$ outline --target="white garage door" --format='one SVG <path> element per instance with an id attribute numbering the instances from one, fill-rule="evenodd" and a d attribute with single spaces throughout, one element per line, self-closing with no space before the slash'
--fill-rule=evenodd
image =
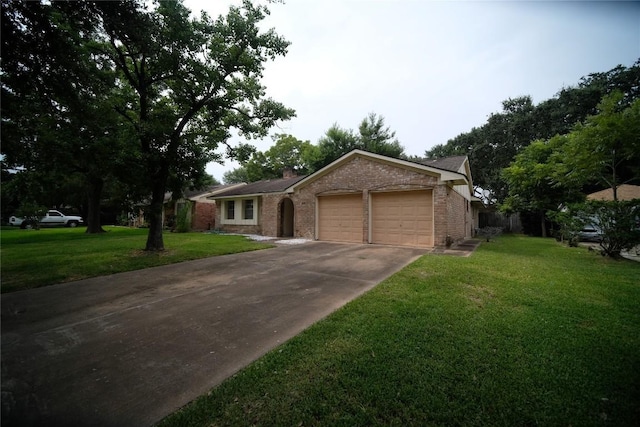
<path id="1" fill-rule="evenodd" d="M 318 240 L 352 242 L 363 243 L 363 214 L 362 193 L 355 194 L 324 196 L 318 197 Z"/>
<path id="2" fill-rule="evenodd" d="M 423 190 L 419 191 L 411 191 L 380 193 L 371 193 L 372 218 L 371 235 L 372 243 L 388 244 L 408 246 L 433 246 L 433 207 L 431 190 Z"/>

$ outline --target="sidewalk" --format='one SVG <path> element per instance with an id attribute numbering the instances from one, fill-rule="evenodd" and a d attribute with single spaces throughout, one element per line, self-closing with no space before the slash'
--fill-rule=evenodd
<path id="1" fill-rule="evenodd" d="M 629 250 L 631 251 L 624 251 L 621 253 L 622 257 L 638 262 L 640 262 L 640 245 L 639 245 Z"/>
<path id="2" fill-rule="evenodd" d="M 435 248 L 432 253 L 452 255 L 466 257 L 470 256 L 480 244 L 483 241 L 480 239 L 468 239 L 461 242 L 455 244 L 448 248 Z"/>

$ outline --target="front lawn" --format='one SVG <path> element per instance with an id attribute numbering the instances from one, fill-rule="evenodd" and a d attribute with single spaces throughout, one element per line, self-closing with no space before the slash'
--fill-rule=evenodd
<path id="1" fill-rule="evenodd" d="M 100 234 L 86 234 L 84 228 L 43 228 L 39 230 L 3 229 L 1 235 L 1 289 L 3 293 L 92 277 L 162 265 L 211 256 L 243 252 L 272 246 L 251 241 L 242 236 L 199 233 L 164 233 L 165 251 L 158 253 L 148 253 L 144 251 L 148 230 L 122 227 L 104 227 L 107 232 Z"/>
<path id="2" fill-rule="evenodd" d="M 568 248 L 550 240 L 505 235 L 496 242 L 483 243 L 471 258 L 426 255 L 380 285 L 270 353 L 191 404 L 164 420 L 163 426 L 264 425 L 303 426 L 316 425 L 399 425 L 532 426 L 536 425 L 593 426 L 640 426 L 640 263 L 609 260 L 580 248 Z"/>

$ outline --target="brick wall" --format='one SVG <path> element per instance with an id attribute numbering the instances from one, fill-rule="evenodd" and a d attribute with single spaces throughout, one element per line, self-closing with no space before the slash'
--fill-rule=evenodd
<path id="1" fill-rule="evenodd" d="M 278 223 L 280 212 L 280 201 L 286 196 L 280 193 L 275 194 L 267 194 L 263 195 L 260 205 L 260 213 L 261 215 L 260 220 L 262 227 L 262 234 L 266 236 L 278 236 Z"/>
<path id="2" fill-rule="evenodd" d="M 469 237 L 470 223 L 470 212 L 467 212 L 467 208 L 468 204 L 467 200 L 458 193 L 452 189 L 448 189 L 447 206 L 447 234 L 450 238 L 452 243 L 464 239 L 465 237 Z"/>
<path id="3" fill-rule="evenodd" d="M 222 227 L 217 227 L 228 233 L 249 234 L 264 235 L 268 235 L 261 232 L 263 231 L 259 225 L 234 225 L 226 224 Z"/>
<path id="4" fill-rule="evenodd" d="M 306 218 L 305 215 L 298 215 L 298 210 L 297 199 L 294 194 L 276 193 L 274 194 L 266 194 L 262 196 L 260 207 L 262 233 L 266 236 L 282 236 L 283 231 L 281 222 L 282 214 L 282 202 L 286 199 L 291 199 L 294 205 L 294 236 L 302 236 L 296 230 L 304 223 Z M 314 222 L 313 215 L 309 221 Z M 297 224 L 300 220 L 301 224 Z"/>
<path id="5" fill-rule="evenodd" d="M 446 245 L 448 232 L 447 226 L 448 222 L 448 213 L 447 202 L 450 189 L 445 185 L 438 185 L 433 192 L 434 218 L 434 246 L 442 246 Z"/>
<path id="6" fill-rule="evenodd" d="M 205 230 L 214 229 L 216 222 L 216 204 L 211 202 L 195 202 L 192 208 L 192 230 Z"/>

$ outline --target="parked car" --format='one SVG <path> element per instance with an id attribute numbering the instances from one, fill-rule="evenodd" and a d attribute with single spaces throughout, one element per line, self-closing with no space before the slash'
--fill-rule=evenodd
<path id="1" fill-rule="evenodd" d="M 22 224 L 23 220 L 24 219 L 15 216 L 11 216 L 9 219 L 9 225 L 14 226 L 19 226 Z"/>
<path id="2" fill-rule="evenodd" d="M 592 224 L 586 224 L 578 234 L 578 237 L 580 241 L 596 242 L 600 242 L 602 239 L 602 233 L 601 229 L 597 226 Z"/>
<path id="3" fill-rule="evenodd" d="M 85 223 L 82 218 L 83 217 L 66 215 L 57 210 L 50 210 L 36 222 L 41 226 L 59 226 L 76 227 Z M 22 228 L 31 228 L 36 225 L 34 220 L 30 219 L 25 219 L 13 216 L 9 220 L 10 225 L 19 226 Z"/>

